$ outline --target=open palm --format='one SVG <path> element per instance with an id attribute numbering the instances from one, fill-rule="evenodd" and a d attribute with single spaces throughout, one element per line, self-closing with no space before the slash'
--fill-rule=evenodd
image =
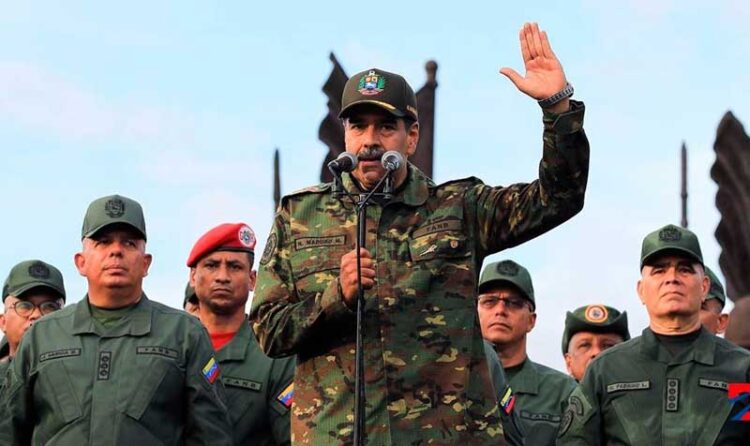
<path id="1" fill-rule="evenodd" d="M 540 100 L 551 96 L 563 89 L 566 84 L 565 74 L 560 63 L 552 50 L 545 31 L 540 31 L 537 23 L 526 23 L 519 33 L 520 45 L 525 68 L 525 77 L 511 68 L 505 67 L 500 70 L 502 74 L 509 78 L 519 90 L 535 99 Z"/>

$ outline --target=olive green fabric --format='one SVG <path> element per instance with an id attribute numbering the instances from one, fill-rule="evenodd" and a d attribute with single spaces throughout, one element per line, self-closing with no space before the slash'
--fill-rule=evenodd
<path id="1" fill-rule="evenodd" d="M 502 365 L 492 344 L 485 340 L 484 347 L 493 387 L 498 402 L 505 439 L 509 446 L 521 446 L 525 444 L 524 439 L 524 434 L 517 411 L 514 408 L 514 402 L 511 400 L 515 398 L 512 392 L 505 374 Z"/>
<path id="2" fill-rule="evenodd" d="M 198 299 L 195 290 L 191 285 L 190 287 L 190 283 L 187 283 L 185 288 L 184 295 L 183 305 L 183 309 L 185 308 L 188 302 L 191 302 L 195 304 L 198 304 Z"/>
<path id="3" fill-rule="evenodd" d="M 690 258 L 702 265 L 703 261 L 702 253 L 697 236 L 691 230 L 670 224 L 648 234 L 643 240 L 642 245 L 640 267 L 642 268 L 650 260 L 654 258 L 657 254 L 676 253 Z"/>
<path id="4" fill-rule="evenodd" d="M 571 395 L 562 425 L 559 445 L 652 445 L 733 446 L 750 444 L 750 423 L 729 420 L 746 406 L 745 402 L 730 404 L 727 393 L 728 383 L 750 383 L 750 352 L 711 334 L 703 328 L 691 348 L 674 358 L 647 327 L 640 336 L 602 352 L 590 365 L 578 389 Z"/>
<path id="5" fill-rule="evenodd" d="M 342 95 L 342 107 L 338 117 L 344 118 L 351 114 L 352 109 L 358 105 L 369 104 L 377 106 L 386 110 L 397 117 L 409 117 L 418 121 L 417 101 L 413 90 L 402 76 L 376 68 L 372 68 L 358 73 L 349 78 L 345 85 Z"/>
<path id="6" fill-rule="evenodd" d="M 625 340 L 630 340 L 630 334 L 628 328 L 627 312 L 621 312 L 615 308 L 599 304 L 593 304 L 584 306 L 578 308 L 572 312 L 567 312 L 562 340 L 562 353 L 564 354 L 568 352 L 570 340 L 576 333 L 581 332 L 604 333 L 611 333 L 620 335 Z"/>
<path id="7" fill-rule="evenodd" d="M 509 283 L 520 290 L 523 296 L 532 303 L 533 308 L 535 308 L 535 301 L 533 283 L 530 274 L 526 268 L 511 260 L 502 260 L 504 261 L 494 262 L 486 265 L 483 270 L 478 285 L 480 293 L 484 292 L 494 286 L 500 285 L 504 283 Z"/>
<path id="8" fill-rule="evenodd" d="M 705 266 L 705 270 L 710 280 L 711 285 L 709 291 L 705 300 L 714 299 L 718 300 L 721 304 L 722 309 L 724 308 L 726 301 L 726 297 L 724 289 L 720 280 L 713 271 L 709 268 Z"/>
<path id="9" fill-rule="evenodd" d="M 538 181 L 492 188 L 474 177 L 436 185 L 410 163 L 406 181 L 389 202 L 368 207 L 366 245 L 374 257 L 377 285 L 365 293 L 364 342 L 366 421 L 368 445 L 437 444 L 496 445 L 505 442 L 487 365 L 476 307 L 476 290 L 480 267 L 486 256 L 532 239 L 569 219 L 582 209 L 588 173 L 588 143 L 583 130 L 583 104 L 572 100 L 572 110 L 559 116 L 544 116 L 543 152 Z M 262 256 L 250 318 L 262 350 L 271 357 L 297 355 L 292 431 L 297 443 L 324 446 L 350 443 L 352 436 L 354 399 L 355 315 L 343 302 L 337 280 L 342 256 L 353 249 L 356 238 L 356 212 L 348 199 L 332 197 L 330 184 L 314 186 L 283 198 Z M 343 187 L 352 193 L 358 191 L 349 174 L 343 174 Z"/>
<path id="10" fill-rule="evenodd" d="M 141 205 L 135 200 L 119 195 L 110 195 L 94 200 L 89 206 L 85 215 L 82 228 L 81 238 L 91 237 L 104 228 L 113 224 L 123 224 L 133 228 L 146 240 L 146 230 L 145 221 Z"/>
<path id="11" fill-rule="evenodd" d="M 526 444 L 537 446 L 554 445 L 563 413 L 566 407 L 567 399 L 576 386 L 576 382 L 569 376 L 546 366 L 533 362 L 527 357 L 520 366 L 505 370 L 516 398 L 515 410 L 519 415 L 520 420 L 525 436 Z"/>
<path id="12" fill-rule="evenodd" d="M 5 381 L 6 373 L 11 361 L 9 345 L 4 335 L 0 341 L 0 395 L 5 385 Z"/>
<path id="13" fill-rule="evenodd" d="M 224 390 L 217 376 L 211 383 L 210 365 L 216 360 L 207 333 L 194 317 L 149 300 L 144 295 L 126 317 L 127 322 L 106 330 L 99 329 L 91 317 L 88 298 L 38 320 L 25 334 L 9 371 L 7 385 L 0 400 L 0 445 L 116 445 L 195 444 L 232 445 L 231 426 L 224 400 Z"/>
<path id="14" fill-rule="evenodd" d="M 294 358 L 270 359 L 262 353 L 248 324 L 243 324 L 233 339 L 215 354 L 221 368 L 222 378 L 226 391 L 228 409 L 233 427 L 234 444 L 265 446 L 290 444 L 290 425 L 289 404 L 283 402 L 287 392 L 293 392 L 293 382 L 295 363 Z"/>
<path id="15" fill-rule="evenodd" d="M 59 295 L 65 301 L 65 293 L 64 282 L 62 274 L 57 268 L 52 265 L 39 260 L 28 260 L 16 264 L 10 271 L 3 285 L 2 297 L 3 303 L 9 294 L 20 298 L 26 292 L 37 287 L 44 287 Z"/>

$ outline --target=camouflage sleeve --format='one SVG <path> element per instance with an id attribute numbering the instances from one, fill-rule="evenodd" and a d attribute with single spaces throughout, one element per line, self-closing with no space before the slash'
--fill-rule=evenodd
<path id="1" fill-rule="evenodd" d="M 344 303 L 338 280 L 330 280 L 322 291 L 304 299 L 300 299 L 294 285 L 291 266 L 289 261 L 290 245 L 288 234 L 290 226 L 288 209 L 282 206 L 277 214 L 260 262 L 258 277 L 249 318 L 261 349 L 269 357 L 283 357 L 296 354 L 310 332 L 327 318 L 334 319 L 344 314 L 353 317 L 355 313 L 348 309 Z"/>
<path id="2" fill-rule="evenodd" d="M 186 392 L 185 402 L 186 402 L 185 444 L 206 445 L 233 445 L 232 428 L 225 402 L 225 396 L 223 386 L 219 378 L 220 374 L 219 365 L 215 358 L 213 349 L 210 343 L 207 332 L 196 322 L 196 326 L 191 328 L 188 334 L 190 342 L 186 360 L 186 376 L 185 380 Z"/>
<path id="3" fill-rule="evenodd" d="M 559 115 L 544 113 L 543 154 L 539 167 L 539 178 L 531 183 L 519 183 L 504 187 L 492 187 L 482 184 L 475 187 L 472 203 L 476 203 L 474 209 L 477 226 L 479 245 L 485 256 L 519 244 L 538 236 L 567 220 L 579 212 L 583 207 L 588 174 L 589 158 L 589 144 L 583 129 L 584 104 L 571 100 L 571 110 Z"/>
<path id="4" fill-rule="evenodd" d="M 294 386 L 295 358 L 282 358 L 274 361 L 270 372 L 271 378 L 269 381 L 269 404 L 270 410 L 267 411 L 273 437 L 276 445 L 282 445 L 287 446 L 291 444 L 290 423 L 290 409 L 294 399 Z"/>
<path id="5" fill-rule="evenodd" d="M 557 442 L 558 446 L 584 445 L 591 446 L 604 444 L 603 433 L 601 429 L 601 415 L 595 390 L 597 385 L 595 374 L 588 370 L 583 380 L 570 396 L 560 424 Z"/>

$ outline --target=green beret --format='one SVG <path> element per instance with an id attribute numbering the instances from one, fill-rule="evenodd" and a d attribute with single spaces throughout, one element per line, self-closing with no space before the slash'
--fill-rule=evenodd
<path id="1" fill-rule="evenodd" d="M 578 308 L 572 312 L 567 312 L 565 323 L 565 327 L 562 339 L 562 350 L 563 354 L 567 353 L 570 340 L 576 333 L 581 332 L 606 333 L 612 333 L 621 335 L 625 341 L 630 339 L 627 320 L 627 312 L 621 312 L 614 308 L 599 304 L 593 304 Z"/>
<path id="2" fill-rule="evenodd" d="M 532 279 L 527 269 L 511 260 L 505 260 L 488 264 L 481 273 L 478 288 L 480 294 L 490 288 L 491 286 L 503 283 L 508 283 L 518 288 L 524 297 L 531 302 L 535 309 L 535 300 Z"/>
<path id="3" fill-rule="evenodd" d="M 706 267 L 705 266 L 705 270 L 710 280 L 710 288 L 706 300 L 717 299 L 721 304 L 721 308 L 723 309 L 725 305 L 726 301 L 726 297 L 725 292 L 720 280 L 710 268 Z"/>
<path id="4" fill-rule="evenodd" d="M 641 254 L 641 260 L 640 264 L 641 268 L 650 260 L 658 254 L 663 254 L 671 252 L 688 257 L 697 262 L 703 265 L 703 260 L 700 245 L 697 236 L 692 232 L 687 229 L 670 224 L 659 229 L 647 235 L 643 240 Z"/>

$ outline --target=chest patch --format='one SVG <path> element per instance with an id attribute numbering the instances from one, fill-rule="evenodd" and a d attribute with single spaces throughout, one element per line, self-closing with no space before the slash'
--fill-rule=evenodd
<path id="1" fill-rule="evenodd" d="M 158 346 L 140 346 L 136 348 L 136 354 L 141 355 L 155 355 L 162 356 L 174 359 L 178 357 L 177 351 L 169 348 Z"/>
<path id="2" fill-rule="evenodd" d="M 262 387 L 261 383 L 255 381 L 234 377 L 228 376 L 224 376 L 222 380 L 225 386 L 237 387 L 254 391 L 259 392 Z"/>
<path id="3" fill-rule="evenodd" d="M 65 357 L 80 356 L 81 354 L 81 348 L 71 348 L 69 349 L 63 349 L 47 352 L 40 354 L 39 359 L 39 363 L 49 360 L 61 358 Z"/>
<path id="4" fill-rule="evenodd" d="M 612 393 L 620 391 L 626 391 L 645 390 L 650 389 L 650 381 L 646 380 L 646 381 L 615 383 L 607 385 L 607 393 Z"/>
<path id="5" fill-rule="evenodd" d="M 559 423 L 561 420 L 561 416 L 557 415 L 554 415 L 546 413 L 537 413 L 531 412 L 524 410 L 520 410 L 520 417 L 526 419 L 534 421 L 543 421 L 555 423 Z"/>
<path id="6" fill-rule="evenodd" d="M 457 219 L 444 219 L 446 220 L 428 222 L 414 231 L 412 237 L 416 238 L 437 232 L 446 231 L 459 231 L 463 229 L 462 221 Z"/>
<path id="7" fill-rule="evenodd" d="M 310 237 L 300 238 L 295 240 L 295 250 L 299 250 L 309 248 L 332 246 L 340 246 L 346 244 L 346 235 L 339 235 L 337 236 L 315 237 Z"/>

